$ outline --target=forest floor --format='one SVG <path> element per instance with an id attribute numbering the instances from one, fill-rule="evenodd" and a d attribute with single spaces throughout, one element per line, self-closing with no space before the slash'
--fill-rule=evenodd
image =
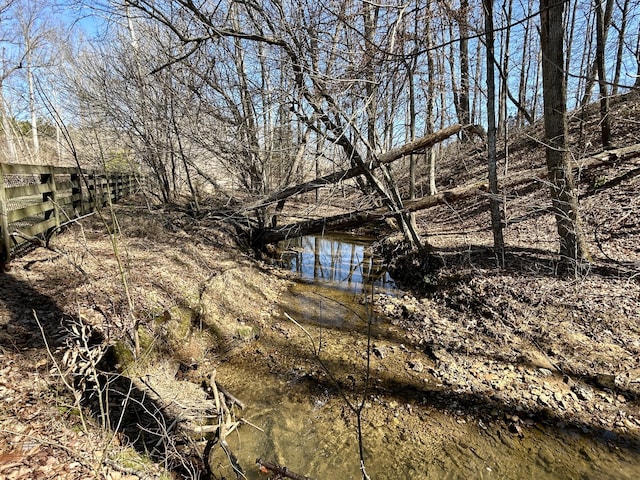
<path id="1" fill-rule="evenodd" d="M 392 235 L 378 245 L 404 292 L 400 295 L 375 295 L 374 308 L 391 320 L 387 330 L 374 332 L 371 361 L 374 380 L 364 420 L 371 436 L 385 436 L 397 444 L 428 436 L 464 438 L 472 426 L 508 449 L 538 427 L 590 435 L 619 456 L 600 463 L 602 471 L 612 473 L 618 458 L 634 461 L 640 456 L 640 197 L 640 159 L 582 172 L 578 179 L 583 224 L 593 259 L 581 274 L 561 277 L 556 274 L 557 239 L 544 185 L 536 181 L 505 192 L 507 268 L 496 269 L 486 199 L 478 198 L 430 209 L 417 216 L 421 231 L 433 250 L 430 265 L 423 258 L 398 256 L 403 243 Z M 148 209 L 137 199 L 115 207 L 119 233 L 115 237 L 117 249 L 105 230 L 113 227 L 112 219 L 94 216 L 72 225 L 52 242 L 51 249 L 37 248 L 12 261 L 10 271 L 0 273 L 0 478 L 104 478 L 108 479 L 169 478 L 168 469 L 186 476 L 190 459 L 179 446 L 165 444 L 160 454 L 141 454 L 148 446 L 124 426 L 141 427 L 121 409 L 106 420 L 79 407 L 88 403 L 70 372 L 82 363 L 89 376 L 99 374 L 101 365 L 91 364 L 93 350 L 110 357 L 114 376 L 130 378 L 129 392 L 147 387 L 156 393 L 154 419 L 166 426 L 185 415 L 176 405 L 209 401 L 199 384 L 216 368 L 236 357 L 256 379 L 272 374 L 326 388 L 331 384 L 313 357 L 304 332 L 284 322 L 278 301 L 294 281 L 292 274 L 258 260 L 237 242 L 235 230 L 212 214 L 196 219 L 178 209 Z M 483 153 L 465 146 L 440 167 L 441 176 L 458 185 L 483 179 Z M 511 142 L 510 168 L 517 170 L 545 165 L 534 127 Z M 325 351 L 342 357 L 332 365 L 340 390 L 354 396 L 363 377 L 352 376 L 354 361 L 362 362 L 362 350 L 345 353 L 349 348 Z M 614 133 L 618 146 L 640 143 L 632 124 L 640 120 L 638 102 L 612 102 L 618 112 Z M 536 450 L 546 471 L 571 472 L 570 458 L 563 463 L 561 446 L 558 451 Z M 576 159 L 596 150 L 596 133 L 575 121 L 571 133 L 576 145 L 590 145 L 591 151 L 574 151 Z M 129 355 L 132 326 L 138 323 L 143 353 L 136 361 Z M 335 417 L 345 407 L 334 388 L 333 409 L 324 414 Z M 165 402 L 164 390 L 185 394 Z M 585 462 L 598 455 L 581 449 Z M 359 337 L 354 344 L 366 349 L 366 337 Z M 441 414 L 439 427 L 430 420 Z M 621 473 L 608 478 L 634 478 Z M 102 419 L 115 429 L 103 429 Z"/>

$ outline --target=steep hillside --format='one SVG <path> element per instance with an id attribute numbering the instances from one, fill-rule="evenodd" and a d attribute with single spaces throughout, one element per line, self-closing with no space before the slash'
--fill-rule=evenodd
<path id="1" fill-rule="evenodd" d="M 504 190 L 506 269 L 495 268 L 487 198 L 474 198 L 424 211 L 418 216 L 419 226 L 432 248 L 430 255 L 401 255 L 398 235 L 381 242 L 379 249 L 386 254 L 395 277 L 416 296 L 400 300 L 380 295 L 377 300 L 380 309 L 394 316 L 394 323 L 409 332 L 409 336 L 431 354 L 436 364 L 435 374 L 447 387 L 470 396 L 485 395 L 528 412 L 540 413 L 562 429 L 578 426 L 597 429 L 603 436 L 623 436 L 638 446 L 640 425 L 640 158 L 577 171 L 581 214 L 593 260 L 582 274 L 563 278 L 556 275 L 558 240 L 545 181 L 534 181 Z M 514 172 L 545 166 L 545 158 L 540 124 L 512 134 L 507 158 L 502 144 L 501 168 Z M 443 160 L 439 170 L 442 187 L 483 181 L 486 169 L 484 155 L 476 146 L 461 147 Z M 612 120 L 616 148 L 640 143 L 640 106 L 636 92 L 612 101 Z M 571 154 L 578 168 L 582 158 L 598 152 L 597 110 L 593 106 L 584 114 L 575 112 L 571 117 Z M 512 426 L 515 432 L 521 425 L 522 415 Z"/>
<path id="2" fill-rule="evenodd" d="M 573 112 L 570 116 L 570 155 L 576 168 L 575 175 L 579 191 L 581 217 L 594 261 L 592 267 L 631 275 L 640 268 L 640 251 L 637 246 L 640 232 L 640 203 L 637 198 L 640 182 L 640 157 L 623 162 L 617 161 L 595 168 L 581 168 L 583 159 L 603 151 L 599 145 L 599 112 L 596 105 L 591 105 L 585 112 Z M 499 174 L 502 185 L 502 204 L 505 221 L 504 231 L 507 248 L 507 263 L 510 267 L 527 269 L 532 262 L 540 269 L 554 269 L 551 259 L 558 249 L 558 240 L 553 216 L 549 213 L 550 205 L 549 192 L 544 179 L 519 184 L 509 188 L 509 176 L 545 167 L 544 136 L 541 121 L 532 126 L 511 132 L 507 146 L 501 141 L 498 145 Z M 444 260 L 456 253 L 462 255 L 456 262 L 472 257 L 492 245 L 487 198 L 478 197 L 458 203 L 444 205 L 419 213 L 419 223 L 426 238 Z M 438 166 L 437 178 L 439 190 L 486 181 L 486 151 L 480 143 L 450 145 Z M 640 121 L 640 93 L 634 92 L 614 98 L 611 103 L 612 130 L 615 148 L 640 144 L 640 134 L 636 127 Z M 493 259 L 487 262 L 478 265 L 492 265 Z M 423 175 L 425 188 L 428 179 Z M 537 257 L 545 262 L 536 263 Z"/>

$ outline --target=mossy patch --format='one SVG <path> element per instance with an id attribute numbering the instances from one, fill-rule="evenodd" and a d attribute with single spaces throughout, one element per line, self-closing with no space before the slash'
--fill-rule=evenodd
<path id="1" fill-rule="evenodd" d="M 244 342 L 250 342 L 255 339 L 257 335 L 255 329 L 251 326 L 247 325 L 241 322 L 237 329 L 237 336 Z"/>
<path id="2" fill-rule="evenodd" d="M 128 347 L 124 341 L 120 340 L 112 344 L 111 348 L 114 355 L 115 356 L 116 368 L 121 371 L 125 370 L 133 364 L 135 360 L 132 350 Z"/>
<path id="3" fill-rule="evenodd" d="M 165 318 L 169 318 L 167 325 L 167 333 L 170 340 L 182 341 L 187 339 L 191 333 L 192 325 L 196 317 L 195 313 L 192 309 L 180 306 L 173 306 L 165 314 Z"/>
<path id="4" fill-rule="evenodd" d="M 139 453 L 132 448 L 128 447 L 113 453 L 111 456 L 111 461 L 121 467 L 138 472 L 144 472 L 155 473 L 160 480 L 168 480 L 173 478 L 168 472 L 164 471 L 158 472 L 158 466 L 151 460 L 147 457 Z"/>

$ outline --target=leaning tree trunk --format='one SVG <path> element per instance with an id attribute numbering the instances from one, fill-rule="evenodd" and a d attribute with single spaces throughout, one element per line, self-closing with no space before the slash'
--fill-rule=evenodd
<path id="1" fill-rule="evenodd" d="M 334 216 L 303 221 L 274 228 L 260 229 L 251 232 L 251 237 L 254 247 L 261 249 L 267 244 L 274 243 L 285 239 L 331 231 L 342 231 L 372 223 L 381 221 L 395 214 L 385 207 L 379 207 L 368 210 L 360 210 Z M 473 197 L 486 196 L 488 189 L 487 184 L 479 183 L 454 188 L 434 195 L 426 196 L 414 201 L 409 201 L 404 204 L 404 211 L 409 213 L 416 212 L 444 204 L 449 205 Z M 617 162 L 628 162 L 640 158 L 640 143 L 632 146 L 603 152 L 592 156 L 580 159 L 579 163 L 581 169 L 594 169 Z M 519 185 L 530 184 L 537 184 L 544 181 L 549 175 L 549 170 L 545 167 L 532 170 L 527 170 L 513 174 L 503 179 L 503 188 L 512 189 Z M 640 175 L 640 168 L 629 172 L 630 176 Z"/>
<path id="2" fill-rule="evenodd" d="M 545 136 L 547 144 L 546 157 L 551 197 L 560 241 L 560 256 L 564 269 L 589 256 L 580 223 L 576 190 L 567 150 L 566 87 L 564 72 L 563 25 L 563 14 L 564 2 L 560 0 L 541 0 L 540 4 L 543 89 Z"/>

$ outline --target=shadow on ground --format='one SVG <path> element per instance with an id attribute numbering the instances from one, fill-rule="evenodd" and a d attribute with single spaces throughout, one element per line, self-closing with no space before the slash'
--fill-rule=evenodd
<path id="1" fill-rule="evenodd" d="M 83 323 L 81 319 L 64 313 L 53 298 L 40 292 L 41 285 L 37 288 L 9 272 L 1 272 L 0 278 L 0 350 L 6 353 L 11 352 L 13 361 L 24 361 L 24 368 L 28 370 L 35 358 L 53 356 L 57 365 L 66 372 L 65 378 L 81 392 L 80 403 L 85 410 L 90 412 L 96 423 L 117 432 L 121 444 L 129 444 L 139 452 L 179 474 L 189 474 L 202 469 L 201 458 L 185 457 L 172 432 L 178 421 L 145 392 L 136 387 L 131 379 L 117 373 L 114 368 L 115 360 L 111 349 L 105 349 L 101 332 Z M 63 366 L 63 355 L 73 349 L 75 354 L 66 356 L 74 359 L 71 365 Z M 68 391 L 69 403 L 73 404 L 73 392 Z M 87 368 L 93 361 L 97 363 L 95 368 Z"/>

